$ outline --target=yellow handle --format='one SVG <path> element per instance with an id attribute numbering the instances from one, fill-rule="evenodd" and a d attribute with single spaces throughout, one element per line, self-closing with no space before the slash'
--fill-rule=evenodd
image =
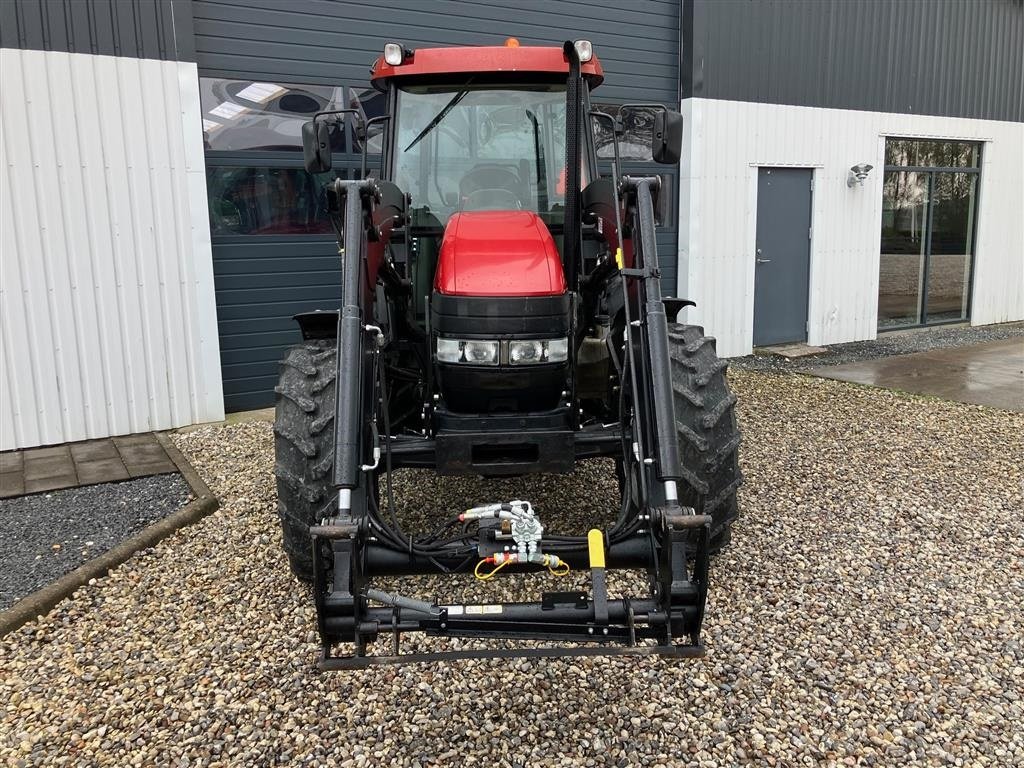
<path id="1" fill-rule="evenodd" d="M 597 529 L 591 529 L 588 533 L 588 540 L 589 560 L 591 568 L 605 568 L 605 556 L 603 536 L 602 532 Z"/>
<path id="2" fill-rule="evenodd" d="M 622 270 L 624 265 L 622 247 L 617 247 L 615 254 L 615 258 L 616 264 L 619 270 Z"/>

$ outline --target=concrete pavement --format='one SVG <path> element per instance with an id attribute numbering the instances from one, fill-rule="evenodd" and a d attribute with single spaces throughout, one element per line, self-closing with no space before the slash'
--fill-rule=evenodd
<path id="1" fill-rule="evenodd" d="M 954 401 L 977 404 L 1010 411 L 1024 412 L 1024 339 L 1019 337 L 992 342 L 949 348 L 833 366 L 810 369 L 806 372 L 821 377 L 933 396 Z"/>

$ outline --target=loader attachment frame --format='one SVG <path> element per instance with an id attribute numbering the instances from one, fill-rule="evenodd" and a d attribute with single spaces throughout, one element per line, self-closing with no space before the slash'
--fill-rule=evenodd
<path id="1" fill-rule="evenodd" d="M 617 455 L 630 488 L 616 523 L 606 531 L 592 530 L 585 536 L 536 537 L 529 559 L 504 563 L 505 573 L 563 569 L 590 570 L 589 590 L 545 593 L 534 602 L 463 604 L 386 593 L 372 587 L 375 576 L 470 573 L 484 561 L 502 562 L 501 525 L 538 522 L 527 502 L 509 502 L 468 510 L 457 521 L 477 522 L 479 530 L 447 539 L 407 535 L 382 513 L 378 490 L 383 487 L 392 512 L 391 473 L 407 457 L 418 455 L 427 464 L 440 436 L 425 433 L 413 438 L 391 435 L 388 407 L 387 333 L 379 324 L 373 284 L 387 269 L 380 246 L 409 224 L 399 201 L 405 199 L 389 181 L 332 181 L 328 195 L 341 237 L 342 304 L 336 320 L 338 342 L 333 476 L 338 494 L 318 525 L 312 526 L 314 592 L 322 650 L 320 665 L 322 669 L 352 669 L 373 665 L 458 659 L 631 654 L 689 658 L 702 655 L 701 629 L 707 593 L 711 519 L 679 504 L 676 488 L 680 467 L 670 382 L 667 325 L 655 240 L 653 195 L 658 192 L 659 177 L 620 177 L 609 188 L 620 233 L 630 233 L 631 262 L 594 271 L 604 276 L 598 290 L 615 298 L 620 336 L 609 337 L 621 407 L 619 422 L 573 434 L 576 455 Z M 401 635 L 416 632 L 437 637 L 540 641 L 541 647 L 460 648 L 434 653 L 401 654 Z M 648 595 L 610 600 L 603 577 L 607 568 L 646 570 Z M 371 644 L 390 638 L 390 653 L 371 654 Z M 338 643 L 351 644 L 351 655 L 333 655 Z"/>

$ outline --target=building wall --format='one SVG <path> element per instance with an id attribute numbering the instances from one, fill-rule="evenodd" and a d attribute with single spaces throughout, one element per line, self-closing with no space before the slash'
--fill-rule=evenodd
<path id="1" fill-rule="evenodd" d="M 605 100 L 675 102 L 679 95 L 679 25 L 680 0 L 636 0 L 625 13 L 619 0 L 390 0 L 385 6 L 375 0 L 194 0 L 195 44 L 201 73 L 243 79 L 277 79 L 284 82 L 368 86 L 370 64 L 381 55 L 385 42 L 398 41 L 413 49 L 420 47 L 501 45 L 507 37 L 516 37 L 523 46 L 560 44 L 567 39 L 590 39 L 606 73 L 606 82 L 598 91 Z"/>
<path id="2" fill-rule="evenodd" d="M 1013 121 L 1024 121 L 1024 1 L 1014 0 L 683 0 L 683 37 L 682 98 L 702 98 Z"/>
<path id="3" fill-rule="evenodd" d="M 191 0 L 1 0 L 0 5 L 0 48 L 46 50 L 151 59 L 195 61 Z"/>
<path id="4" fill-rule="evenodd" d="M 805 107 L 693 98 L 682 101 L 685 124 L 680 203 L 679 294 L 698 302 L 681 316 L 688 322 L 700 323 L 718 340 L 720 355 L 744 355 L 752 350 L 757 180 L 758 166 L 793 166 L 814 168 L 808 342 L 827 345 L 876 337 L 884 144 L 886 136 L 983 140 L 971 318 L 975 325 L 1024 319 L 1024 140 L 1024 123 Z M 875 166 L 863 186 L 846 187 L 848 168 L 865 162 Z"/>
<path id="5" fill-rule="evenodd" d="M 0 187 L 2 224 L 0 292 L 0 450 L 179 426 L 223 417 L 197 74 L 193 63 L 64 52 L 0 49 Z"/>

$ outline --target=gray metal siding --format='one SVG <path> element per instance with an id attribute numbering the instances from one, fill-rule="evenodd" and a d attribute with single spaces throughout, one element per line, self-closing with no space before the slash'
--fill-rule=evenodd
<path id="1" fill-rule="evenodd" d="M 194 61 L 194 48 L 190 0 L 35 0 L 0 0 L 0 47 L 167 60 Z"/>
<path id="2" fill-rule="evenodd" d="M 195 0 L 192 7 L 200 75 L 244 79 L 368 88 L 369 68 L 387 41 L 398 40 L 412 48 L 428 46 L 500 44 L 511 35 L 525 45 L 552 45 L 568 39 L 591 38 L 607 75 L 595 98 L 603 102 L 650 101 L 678 103 L 679 0 L 643 0 L 624 13 L 618 0 L 547 0 L 543 2 L 395 0 L 389 3 L 324 0 Z M 213 252 L 225 401 L 227 411 L 262 407 L 272 403 L 278 363 L 286 347 L 300 338 L 291 315 L 297 312 L 337 306 L 339 293 L 338 258 L 331 238 L 300 237 L 213 239 Z M 666 293 L 674 293 L 676 282 L 676 227 L 658 231 Z M 676 169 L 644 163 L 624 165 L 626 173 L 677 173 Z M 210 153 L 208 163 L 224 160 Z"/>
<path id="3" fill-rule="evenodd" d="M 282 254 L 282 238 L 236 238 L 234 242 L 216 244 L 214 251 L 214 273 L 225 405 L 228 411 L 260 408 L 272 403 L 278 363 L 284 349 L 300 340 L 292 316 L 298 312 L 337 307 L 341 289 L 338 250 L 333 241 L 300 240 L 286 243 Z"/>
<path id="4" fill-rule="evenodd" d="M 499 44 L 512 35 L 524 45 L 552 45 L 568 39 L 590 38 L 605 70 L 607 83 L 598 92 L 607 100 L 676 102 L 678 98 L 679 0 L 643 0 L 631 4 L 627 13 L 618 0 L 534 0 L 519 3 L 506 0 L 394 0 L 386 3 L 349 0 L 193 0 L 197 56 L 201 74 L 255 78 L 290 77 L 296 82 L 357 85 L 368 83 L 369 66 L 387 41 L 398 40 L 410 47 L 426 46 Z"/>
<path id="5" fill-rule="evenodd" d="M 768 103 L 1016 121 L 1024 121 L 1024 2 L 1020 0 L 872 0 L 864 2 L 845 0 L 683 0 L 684 96 Z"/>

